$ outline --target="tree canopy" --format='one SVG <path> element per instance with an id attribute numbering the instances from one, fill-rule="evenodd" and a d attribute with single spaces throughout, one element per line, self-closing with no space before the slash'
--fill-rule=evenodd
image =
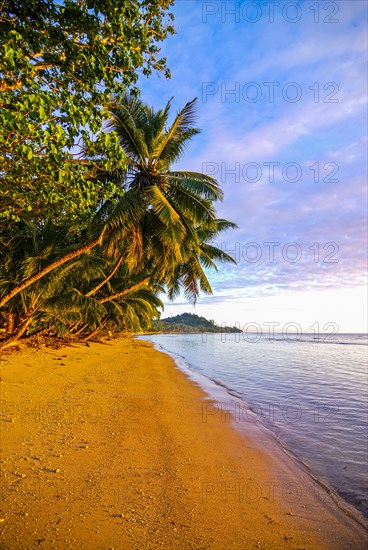
<path id="1" fill-rule="evenodd" d="M 204 268 L 216 267 L 216 261 L 233 262 L 233 258 L 211 244 L 220 232 L 236 226 L 229 221 L 217 218 L 214 203 L 223 199 L 223 194 L 218 182 L 211 177 L 201 173 L 172 170 L 171 164 L 182 156 L 187 144 L 199 131 L 194 125 L 196 101 L 190 101 L 178 112 L 172 123 L 168 123 L 171 102 L 157 111 L 136 97 L 126 94 L 118 101 L 114 100 L 110 107 L 110 120 L 105 130 L 115 133 L 120 153 L 126 159 L 124 168 L 101 172 L 100 181 L 113 181 L 118 190 L 117 197 L 95 205 L 82 228 L 65 216 L 44 220 L 40 223 L 21 220 L 8 227 L 7 245 L 0 251 L 0 319 L 5 335 L 2 347 L 13 345 L 20 337 L 44 332 L 51 335 L 83 336 L 88 339 L 104 328 L 111 330 L 139 330 L 149 327 L 153 319 L 159 317 L 162 304 L 157 294 L 165 291 L 172 300 L 183 290 L 190 301 L 195 302 L 201 290 L 206 293 L 213 292 Z"/>
<path id="2" fill-rule="evenodd" d="M 218 333 L 241 333 L 242 331 L 237 327 L 219 326 L 215 324 L 213 320 L 208 320 L 204 317 L 189 313 L 188 312 L 171 317 L 163 318 L 152 323 L 152 330 L 155 331 L 165 333 L 199 333 L 203 332 Z"/>
<path id="3" fill-rule="evenodd" d="M 218 233 L 233 227 L 231 222 L 217 218 L 214 202 L 222 200 L 223 193 L 217 181 L 205 174 L 171 168 L 182 155 L 189 141 L 200 132 L 194 125 L 197 100 L 188 101 L 169 124 L 171 101 L 162 109 L 155 110 L 140 99 L 137 84 L 138 75 L 158 71 L 169 77 L 166 61 L 159 54 L 160 42 L 174 32 L 170 10 L 173 0 L 10 0 L 6 3 L 0 0 L 0 303 L 0 349 L 13 345 L 21 338 L 38 334 L 89 339 L 103 329 L 111 331 L 135 331 L 148 329 L 163 307 L 158 294 L 165 292 L 173 300 L 182 290 L 194 304 L 200 292 L 212 293 L 205 270 L 220 262 L 233 262 L 232 258 L 213 245 Z"/>
<path id="4" fill-rule="evenodd" d="M 117 194 L 118 190 L 114 182 L 99 179 L 99 172 L 124 167 L 125 158 L 114 134 L 101 132 L 102 123 L 107 114 L 106 107 L 113 95 L 118 99 L 128 87 L 135 87 L 140 72 L 148 76 L 154 70 L 169 76 L 165 60 L 159 56 L 160 42 L 174 32 L 170 10 L 173 0 L 6 0 L 0 1 L 0 192 L 1 206 L 0 219 L 7 223 L 22 220 L 39 220 L 51 215 L 54 219 L 66 214 L 70 217 L 79 217 L 95 208 L 97 203 Z"/>

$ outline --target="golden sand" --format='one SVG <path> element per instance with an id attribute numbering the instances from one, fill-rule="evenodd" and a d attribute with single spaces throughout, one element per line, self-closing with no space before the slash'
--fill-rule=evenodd
<path id="1" fill-rule="evenodd" d="M 3 500 L 1 507 L 2 548 L 13 549 L 154 549 L 320 549 L 365 548 L 366 530 L 341 511 L 334 501 L 275 444 L 265 430 L 251 422 L 242 426 L 244 434 L 234 429 L 229 416 L 215 411 L 207 395 L 175 366 L 169 357 L 153 349 L 150 344 L 127 337 L 119 340 L 53 349 L 27 350 L 2 356 L 2 469 L 1 484 Z"/>

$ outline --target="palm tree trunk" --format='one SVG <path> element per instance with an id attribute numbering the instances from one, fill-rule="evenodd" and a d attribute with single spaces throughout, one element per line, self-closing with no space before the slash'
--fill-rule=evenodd
<path id="1" fill-rule="evenodd" d="M 0 349 L 2 350 L 6 349 L 6 348 L 16 344 L 16 343 L 21 337 L 25 332 L 32 321 L 33 320 L 33 316 L 31 316 L 23 322 L 20 327 L 18 331 L 1 345 Z"/>
<path id="2" fill-rule="evenodd" d="M 131 287 L 113 295 L 97 300 L 101 303 L 104 303 L 108 301 L 113 300 L 126 294 L 135 290 L 141 286 L 148 283 L 150 279 L 150 275 L 141 281 L 142 282 L 137 283 Z M 77 336 L 85 330 L 88 326 L 88 324 L 85 324 L 75 332 L 71 335 L 74 337 Z M 118 268 L 115 266 L 114 270 Z"/>
<path id="3" fill-rule="evenodd" d="M 75 323 L 70 327 L 69 328 L 70 333 L 74 333 L 72 332 L 77 329 L 77 328 L 80 324 L 80 321 L 78 321 Z"/>
<path id="4" fill-rule="evenodd" d="M 124 259 L 123 256 L 121 256 L 113 269 L 108 276 L 95 287 L 85 295 L 88 296 L 88 297 L 97 292 L 106 283 L 113 277 L 119 268 Z"/>
<path id="5" fill-rule="evenodd" d="M 96 246 L 101 243 L 101 236 L 100 236 L 87 244 L 67 254 L 61 258 L 53 262 L 37 273 L 24 281 L 19 285 L 15 287 L 1 299 L 0 304 L 0 308 L 20 292 L 34 283 L 56 268 L 77 257 L 90 250 Z"/>
<path id="6" fill-rule="evenodd" d="M 78 331 L 72 334 L 73 337 L 78 336 L 84 329 L 88 327 L 88 324 L 84 324 Z"/>
<path id="7" fill-rule="evenodd" d="M 102 304 L 108 301 L 110 301 L 120 297 L 133 291 L 146 284 L 150 281 L 151 276 L 148 276 L 140 282 L 127 289 L 125 289 L 117 293 L 107 297 L 105 297 L 99 300 L 98 301 Z"/>
<path id="8" fill-rule="evenodd" d="M 13 334 L 14 330 L 15 318 L 15 314 L 12 313 L 8 311 L 6 314 L 6 333 L 9 334 Z"/>
<path id="9" fill-rule="evenodd" d="M 101 326 L 96 329 L 85 338 L 84 341 L 87 341 L 94 337 L 94 336 L 104 328 L 107 322 L 106 320 L 105 322 L 103 322 Z"/>

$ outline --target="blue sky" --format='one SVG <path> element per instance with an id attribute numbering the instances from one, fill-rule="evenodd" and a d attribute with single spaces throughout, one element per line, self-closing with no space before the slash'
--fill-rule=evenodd
<path id="1" fill-rule="evenodd" d="M 232 253 L 239 263 L 235 266 L 221 265 L 218 273 L 208 273 L 215 295 L 201 297 L 195 310 L 182 299 L 166 306 L 163 317 L 191 310 L 219 322 L 246 324 L 250 323 L 279 322 L 280 330 L 288 322 L 296 322 L 305 330 L 316 322 L 322 327 L 328 322 L 334 322 L 341 331 L 366 331 L 365 292 L 367 213 L 366 183 L 367 113 L 366 53 L 367 49 L 367 4 L 364 0 L 275 2 L 176 0 L 174 10 L 177 33 L 164 44 L 162 52 L 167 58 L 173 77 L 169 81 L 154 75 L 141 82 L 142 98 L 159 108 L 174 95 L 173 112 L 195 97 L 199 98 L 198 125 L 203 131 L 193 141 L 177 167 L 209 173 L 221 182 L 226 197 L 218 207 L 219 215 L 237 223 L 238 230 L 226 232 L 216 244 Z"/>

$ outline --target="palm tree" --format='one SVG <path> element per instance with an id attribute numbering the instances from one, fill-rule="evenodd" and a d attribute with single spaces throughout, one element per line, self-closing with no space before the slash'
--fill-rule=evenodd
<path id="1" fill-rule="evenodd" d="M 159 317 L 159 308 L 164 307 L 155 293 L 162 289 L 156 285 L 153 289 L 146 283 L 147 288 L 143 289 L 142 284 L 132 280 L 127 266 L 120 262 L 111 270 L 111 265 L 95 250 L 94 254 L 81 257 L 66 265 L 60 267 L 36 283 L 29 289 L 20 293 L 10 303 L 8 308 L 13 318 L 12 328 L 8 332 L 7 338 L 1 343 L 0 348 L 4 349 L 17 343 L 20 338 L 25 335 L 29 336 L 40 333 L 59 336 L 70 335 L 89 340 L 105 327 L 109 330 L 124 330 L 139 331 L 149 326 L 153 318 Z M 36 250 L 38 254 L 38 259 L 53 255 L 54 250 L 50 240 L 40 238 L 33 240 L 33 256 L 25 254 L 23 260 L 18 262 L 18 270 L 30 273 L 35 269 Z M 106 277 L 106 271 L 112 271 L 114 276 Z M 27 249 L 30 243 L 25 240 Z"/>
<path id="2" fill-rule="evenodd" d="M 115 131 L 126 156 L 127 170 L 119 176 L 126 192 L 125 198 L 134 202 L 137 198 L 144 209 L 144 214 L 129 234 L 123 248 L 134 261 L 132 267 L 153 274 L 156 281 L 167 282 L 170 289 L 181 285 L 194 302 L 199 294 L 199 285 L 206 293 L 212 290 L 201 266 L 214 266 L 213 258 L 223 261 L 234 261 L 231 257 L 214 248 L 205 250 L 206 245 L 203 239 L 235 225 L 225 221 L 221 225 L 217 219 L 213 202 L 223 199 L 223 192 L 214 178 L 198 172 L 172 170 L 172 165 L 180 159 L 190 140 L 200 131 L 193 126 L 196 108 L 196 98 L 188 103 L 177 114 L 172 124 L 168 125 L 171 99 L 164 109 L 155 111 L 139 99 L 127 95 L 118 103 L 112 105 L 110 109 L 112 116 L 107 126 L 108 130 Z M 110 241 L 115 242 L 112 234 Z"/>
<path id="3" fill-rule="evenodd" d="M 132 204 L 129 200 L 125 201 L 124 196 L 113 211 L 115 215 L 109 220 L 101 222 L 98 211 L 95 217 L 99 223 L 94 222 L 91 228 L 93 233 L 87 231 L 87 242 L 77 238 L 74 243 L 71 243 L 67 253 L 63 253 L 46 265 L 41 267 L 31 275 L 22 278 L 16 277 L 16 287 L 13 280 L 2 279 L 1 289 L 4 294 L 0 300 L 0 309 L 17 295 L 56 269 L 88 252 L 104 242 L 109 234 L 119 225 L 121 231 L 127 231 L 130 225 L 135 219 L 138 213 L 133 207 L 137 205 Z M 13 246 L 11 242 L 11 245 L 7 244 L 7 251 L 2 253 L 8 256 L 12 253 Z"/>
<path id="4" fill-rule="evenodd" d="M 156 218 L 157 237 L 163 245 L 171 244 L 171 254 L 176 260 L 180 258 L 178 241 L 184 232 L 184 221 L 177 210 L 181 207 L 187 212 L 191 199 L 194 203 L 190 209 L 199 219 L 210 216 L 213 212 L 210 201 L 202 205 L 199 197 L 191 194 L 191 189 L 197 188 L 200 193 L 212 200 L 222 197 L 222 193 L 216 181 L 202 174 L 180 173 L 172 172 L 170 181 L 179 180 L 177 188 L 182 188 L 180 205 L 173 209 L 172 202 L 175 197 L 165 196 L 162 189 L 165 185 L 166 169 L 184 150 L 186 144 L 199 130 L 193 127 L 195 101 L 190 102 L 180 111 L 169 129 L 165 130 L 170 108 L 170 101 L 164 110 L 160 110 L 156 113 L 142 102 L 127 95 L 119 105 L 111 106 L 112 119 L 107 127 L 118 130 L 121 145 L 128 158 L 128 172 L 121 174 L 105 174 L 105 177 L 117 179 L 126 191 L 116 204 L 111 202 L 102 205 L 95 218 L 93 226 L 95 230 L 87 241 L 83 243 L 78 242 L 65 254 L 15 285 L 9 284 L 0 300 L 0 308 L 21 292 L 55 269 L 100 245 L 108 238 L 121 240 L 122 233 L 128 233 L 132 224 L 142 218 L 148 208 L 153 208 Z M 135 256 L 138 260 L 143 256 L 141 231 L 130 231 Z M 150 158 L 144 158 L 147 152 Z"/>
<path id="5" fill-rule="evenodd" d="M 97 314 L 96 305 L 78 293 L 77 287 L 88 273 L 90 278 L 93 274 L 97 275 L 101 269 L 102 259 L 96 256 L 84 255 L 66 265 L 64 264 L 33 284 L 29 289 L 21 291 L 10 301 L 5 310 L 5 315 L 8 320 L 7 331 L 8 339 L 4 342 L 3 347 L 11 345 L 28 332 L 45 328 L 51 329 L 56 325 L 66 327 L 68 323 L 77 321 L 83 309 L 91 316 L 93 311 Z M 44 265 L 49 265 L 53 259 L 65 255 L 72 246 L 74 237 L 67 227 L 57 226 L 48 220 L 43 224 L 35 224 L 29 223 L 18 226 L 14 232 L 14 237 L 8 241 L 8 250 L 2 254 L 2 274 L 0 288 L 7 287 L 11 282 L 28 278 L 39 272 Z"/>
<path id="6" fill-rule="evenodd" d="M 189 102 L 176 116 L 172 124 L 168 125 L 171 101 L 161 110 L 155 111 L 139 99 L 126 95 L 120 103 L 111 105 L 111 117 L 106 130 L 116 132 L 127 160 L 127 171 L 100 175 L 117 181 L 121 189 L 118 199 L 102 204 L 97 211 L 87 229 L 81 233 L 70 228 L 54 227 L 54 232 L 59 235 L 49 246 L 45 235 L 48 222 L 36 228 L 34 237 L 35 247 L 24 248 L 22 240 L 16 232 L 8 251 L 3 254 L 6 260 L 3 264 L 0 307 L 8 303 L 6 314 L 20 306 L 23 325 L 18 325 L 24 332 L 35 318 L 53 316 L 55 325 L 76 326 L 77 311 L 94 312 L 95 319 L 82 319 L 82 327 L 98 329 L 104 318 L 100 305 L 111 308 L 108 304 L 124 302 L 134 293 L 147 287 L 149 292 L 155 285 L 166 285 L 172 299 L 181 287 L 194 302 L 201 288 L 206 292 L 212 292 L 203 268 L 215 266 L 214 260 L 233 261 L 231 257 L 212 246 L 210 242 L 218 232 L 235 226 L 229 222 L 217 219 L 214 202 L 222 200 L 223 194 L 216 180 L 207 175 L 195 172 L 173 170 L 171 165 L 180 158 L 191 138 L 200 131 L 193 126 L 195 114 L 196 100 Z M 79 259 L 91 266 L 78 282 L 71 279 L 67 286 L 61 286 L 57 282 L 65 273 L 71 276 L 80 264 Z M 60 306 L 67 316 L 64 321 L 60 316 Z M 31 294 L 36 300 L 36 304 L 29 302 Z M 72 310 L 68 313 L 65 296 Z"/>

